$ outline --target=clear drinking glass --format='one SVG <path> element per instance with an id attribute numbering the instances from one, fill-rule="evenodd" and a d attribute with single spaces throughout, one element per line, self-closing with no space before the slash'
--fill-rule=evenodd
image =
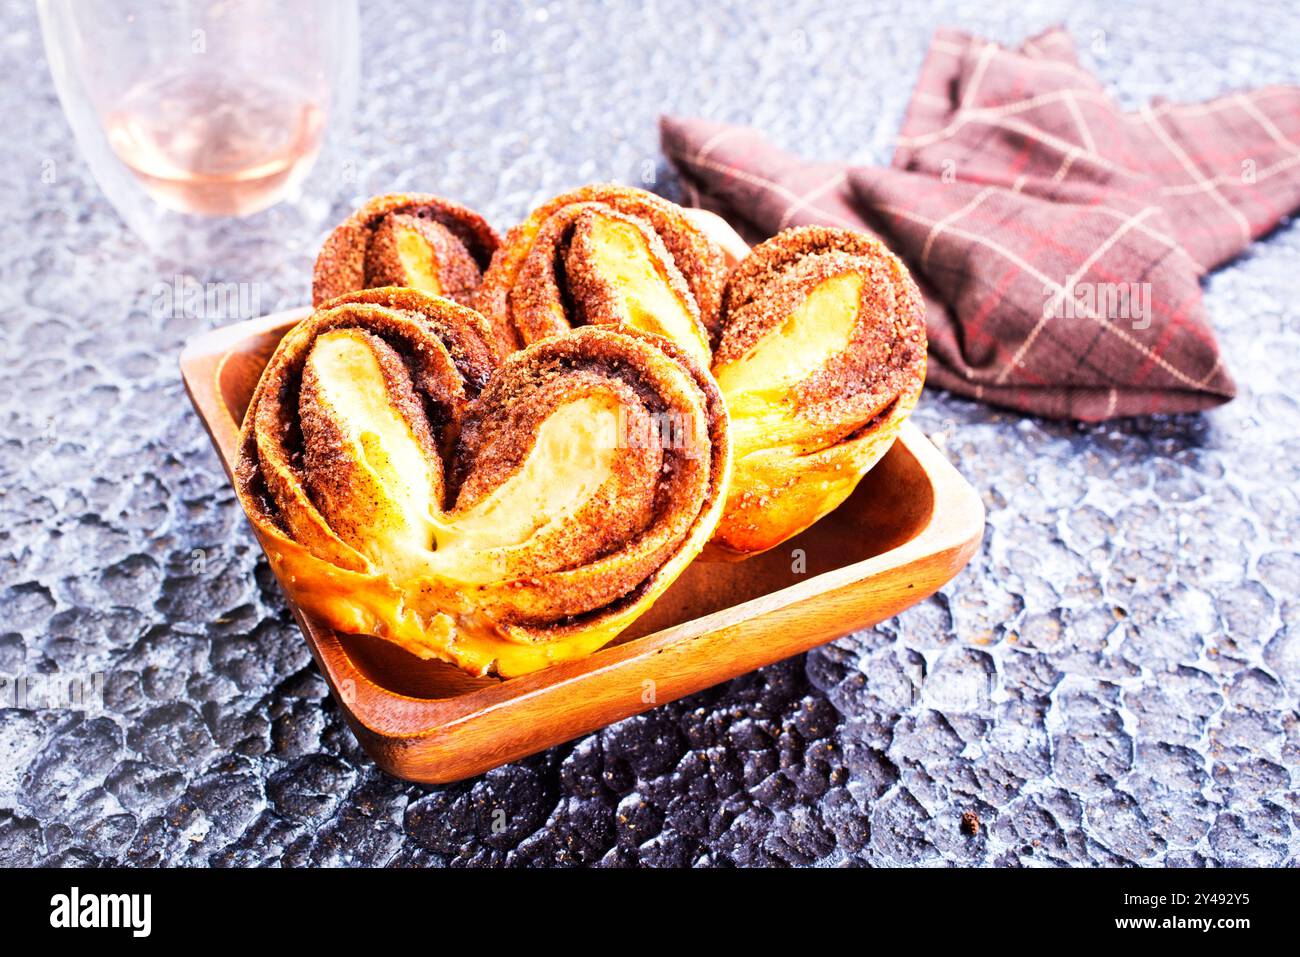
<path id="1" fill-rule="evenodd" d="M 37 0 L 44 43 L 59 98 L 83 154 L 104 193 L 134 232 L 156 253 L 189 264 L 212 263 L 247 249 L 269 258 L 313 245 L 347 169 L 340 149 L 349 131 L 359 75 L 358 10 L 352 0 Z"/>

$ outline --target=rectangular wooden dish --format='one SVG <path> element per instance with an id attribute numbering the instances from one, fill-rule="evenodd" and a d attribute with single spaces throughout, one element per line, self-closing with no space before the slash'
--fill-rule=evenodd
<path id="1" fill-rule="evenodd" d="M 738 564 L 694 563 L 641 619 L 615 643 L 585 659 L 505 681 L 470 677 L 441 662 L 423 661 L 373 636 L 340 635 L 292 607 L 313 655 L 361 744 L 381 767 L 399 777 L 428 784 L 464 779 L 890 618 L 936 591 L 964 567 L 981 540 L 985 515 L 978 494 L 910 422 L 894 446 L 839 509 L 782 546 Z M 303 308 L 214 330 L 190 342 L 179 360 L 185 384 L 229 475 L 236 456 L 239 427 L 259 376 L 282 335 L 310 311 Z"/>

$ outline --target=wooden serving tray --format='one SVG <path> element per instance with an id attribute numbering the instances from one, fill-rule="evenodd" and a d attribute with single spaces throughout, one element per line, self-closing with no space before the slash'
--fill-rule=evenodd
<path id="1" fill-rule="evenodd" d="M 613 644 L 584 659 L 508 680 L 471 677 L 440 661 L 423 661 L 378 638 L 334 633 L 290 602 L 315 659 L 359 741 L 380 767 L 396 776 L 418 782 L 443 783 L 470 777 L 890 618 L 936 591 L 963 568 L 981 541 L 985 514 L 978 494 L 909 421 L 893 447 L 840 508 L 782 546 L 740 563 L 693 563 L 648 612 Z M 227 326 L 192 339 L 179 360 L 186 388 L 229 474 L 237 454 L 239 428 L 258 379 L 281 337 L 311 311 L 304 308 Z"/>

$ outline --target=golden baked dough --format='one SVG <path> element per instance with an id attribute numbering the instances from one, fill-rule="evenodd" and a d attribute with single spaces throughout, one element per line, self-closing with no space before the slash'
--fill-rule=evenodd
<path id="1" fill-rule="evenodd" d="M 335 297 L 361 289 L 394 286 L 414 288 L 432 295 L 442 295 L 468 306 L 499 243 L 499 236 L 480 215 L 458 204 L 430 194 L 393 194 L 374 197 L 330 233 L 317 259 L 313 279 L 313 303 L 316 307 Z"/>
<path id="2" fill-rule="evenodd" d="M 510 232 L 483 279 L 474 303 L 512 347 L 522 346 L 580 325 L 622 326 L 669 337 L 706 368 L 719 327 L 718 316 L 725 263 L 721 250 L 672 203 L 640 189 L 598 184 L 561 195 L 544 204 Z"/>
<path id="3" fill-rule="evenodd" d="M 325 304 L 284 337 L 259 382 L 243 426 L 235 486 L 281 582 L 297 603 L 338 631 L 378 635 L 421 657 L 445 659 L 472 673 L 513 676 L 591 653 L 622 631 L 658 597 L 705 545 L 721 514 L 731 464 L 725 407 L 715 381 L 668 339 L 590 326 L 543 341 L 498 361 L 493 331 L 477 312 L 414 290 L 385 288 L 344 295 Z"/>
<path id="4" fill-rule="evenodd" d="M 791 228 L 756 247 L 730 274 L 724 292 L 721 339 L 711 367 L 730 411 L 735 462 L 734 475 L 725 514 L 704 557 L 735 560 L 763 551 L 791 538 L 840 504 L 889 448 L 922 391 L 926 354 L 923 300 L 905 267 L 882 243 L 860 233 L 820 227 Z"/>

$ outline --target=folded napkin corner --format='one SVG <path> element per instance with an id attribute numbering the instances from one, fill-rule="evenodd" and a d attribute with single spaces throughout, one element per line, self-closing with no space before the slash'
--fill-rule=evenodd
<path id="1" fill-rule="evenodd" d="M 1157 102 L 1131 113 L 1121 110 L 1081 65 L 1068 33 L 1053 27 L 1012 50 L 951 29 L 936 31 L 914 92 L 891 167 L 881 169 L 809 160 L 778 150 L 754 129 L 693 119 L 661 118 L 662 149 L 680 173 L 687 200 L 737 221 L 748 238 L 760 239 L 791 226 L 815 223 L 875 232 L 906 260 L 926 295 L 931 383 L 964 395 L 1028 413 L 1083 420 L 1201 410 L 1227 401 L 1236 393 L 1202 302 L 1200 279 L 1300 207 L 1300 88 L 1273 86 L 1189 106 Z"/>

